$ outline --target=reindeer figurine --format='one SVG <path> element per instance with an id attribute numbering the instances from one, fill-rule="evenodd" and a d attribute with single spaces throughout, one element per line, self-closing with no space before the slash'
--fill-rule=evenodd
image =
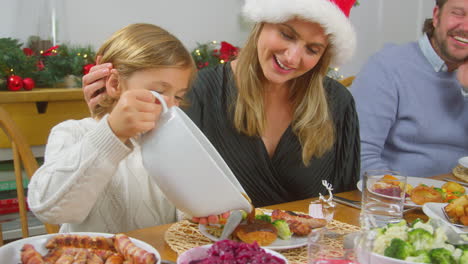
<path id="1" fill-rule="evenodd" d="M 319 194 L 319 199 L 317 200 L 312 201 L 310 205 L 309 206 L 309 215 L 315 218 L 319 218 L 326 219 L 328 223 L 329 222 L 333 220 L 335 204 L 333 201 L 333 197 L 332 190 L 333 190 L 332 185 L 325 180 L 322 180 L 322 185 L 327 189 L 329 196 L 330 197 L 326 198 L 320 193 Z"/>

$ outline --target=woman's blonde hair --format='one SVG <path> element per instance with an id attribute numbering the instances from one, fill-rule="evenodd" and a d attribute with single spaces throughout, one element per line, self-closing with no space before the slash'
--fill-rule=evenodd
<path id="1" fill-rule="evenodd" d="M 119 73 L 122 78 L 127 78 L 134 72 L 147 69 L 172 67 L 177 68 L 193 68 L 192 75 L 190 80 L 193 80 L 195 73 L 195 65 L 190 54 L 180 41 L 174 36 L 167 31 L 155 25 L 139 23 L 141 24 L 131 24 L 115 32 L 100 48 L 97 54 L 102 56 L 101 63 L 111 62 L 113 66 Z M 104 94 L 104 97 L 92 111 L 92 115 L 99 118 L 111 111 L 117 99 Z"/>
<path id="2" fill-rule="evenodd" d="M 302 159 L 304 164 L 308 165 L 312 157 L 319 157 L 332 148 L 335 140 L 335 132 L 332 118 L 327 101 L 327 96 L 323 84 L 323 80 L 327 73 L 332 58 L 330 43 L 321 58 L 315 67 L 306 73 L 290 82 L 290 95 L 294 110 L 293 115 L 292 129 L 298 138 L 302 148 Z M 257 48 L 258 39 L 264 24 L 258 22 L 254 27 L 245 46 L 240 52 L 236 68 L 235 80 L 238 88 L 238 94 L 234 111 L 234 126 L 240 132 L 250 136 L 259 136 L 264 132 L 266 124 L 266 118 L 264 110 L 264 84 L 266 80 L 260 65 Z"/>

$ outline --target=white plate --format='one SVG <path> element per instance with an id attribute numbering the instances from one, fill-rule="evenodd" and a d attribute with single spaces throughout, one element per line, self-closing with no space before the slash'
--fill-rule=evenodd
<path id="1" fill-rule="evenodd" d="M 446 217 L 443 211 L 445 206 L 448 204 L 446 203 L 425 203 L 422 208 L 423 211 L 428 217 L 442 220 L 443 221 L 449 225 L 456 233 L 463 234 L 468 234 L 468 226 L 463 228 L 457 227 L 452 224 L 451 223 Z"/>
<path id="2" fill-rule="evenodd" d="M 407 183 L 413 185 L 411 186 L 415 187 L 421 184 L 424 184 L 428 186 L 438 187 L 439 188 L 447 182 L 443 181 L 437 180 L 427 178 L 417 177 L 407 177 Z M 405 206 L 412 207 L 417 207 L 422 208 L 422 205 L 418 205 L 413 202 L 409 197 L 407 197 L 405 202 Z M 362 191 L 362 182 L 360 179 L 357 184 L 358 191 Z M 468 190 L 466 187 L 465 190 L 465 194 L 466 192 L 467 194 Z M 381 195 L 387 197 L 389 196 Z"/>
<path id="3" fill-rule="evenodd" d="M 283 240 L 279 238 L 278 238 L 271 244 L 267 246 L 263 246 L 262 248 L 264 248 L 274 250 L 282 250 L 296 248 L 301 247 L 307 245 L 307 236 L 297 236 L 293 235 L 290 240 Z M 199 224 L 199 229 L 202 234 L 208 238 L 213 241 L 219 241 L 219 238 L 209 233 L 205 225 L 204 225 Z"/>
<path id="4" fill-rule="evenodd" d="M 177 259 L 177 264 L 187 264 L 191 262 L 189 261 L 198 260 L 207 257 L 207 253 L 208 249 L 213 245 L 203 245 L 205 246 L 196 247 L 188 250 L 181 254 Z M 288 263 L 287 259 L 281 254 L 272 250 L 266 249 L 265 250 L 266 252 L 281 259 L 285 261 L 286 264 Z"/>
<path id="5" fill-rule="evenodd" d="M 468 168 L 468 156 L 464 157 L 463 157 L 458 160 L 459 165 L 464 166 L 462 167 Z"/>
<path id="6" fill-rule="evenodd" d="M 48 235 L 35 236 L 22 239 L 12 242 L 0 247 L 0 257 L 1 263 L 21 263 L 20 255 L 20 251 L 24 244 L 29 244 L 33 245 L 36 250 L 43 256 L 49 251 L 45 247 L 46 242 L 52 237 L 53 237 L 59 234 L 46 234 Z M 155 248 L 148 244 L 140 240 L 133 238 L 129 239 L 137 246 L 147 251 L 155 254 L 158 260 L 156 264 L 161 264 L 161 256 Z M 86 235 L 94 237 L 96 236 L 111 237 L 115 234 L 102 233 L 80 232 L 75 233 L 65 233 L 67 234 L 71 234 Z"/>

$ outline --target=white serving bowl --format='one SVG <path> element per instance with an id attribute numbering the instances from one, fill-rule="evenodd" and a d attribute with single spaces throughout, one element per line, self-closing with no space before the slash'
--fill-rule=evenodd
<path id="1" fill-rule="evenodd" d="M 365 249 L 356 249 L 359 263 L 365 264 L 368 263 L 389 264 L 421 264 L 419 263 L 406 261 L 388 257 L 372 252 L 370 256 L 369 255 L 369 251 Z"/>
<path id="2" fill-rule="evenodd" d="M 205 246 L 196 247 L 188 250 L 181 254 L 177 259 L 177 264 L 187 264 L 191 262 L 189 261 L 198 260 L 207 257 L 207 253 L 208 249 L 213 245 L 203 245 Z M 263 248 L 266 252 L 281 259 L 285 261 L 286 264 L 288 263 L 287 259 L 281 254 L 275 251 Z"/>

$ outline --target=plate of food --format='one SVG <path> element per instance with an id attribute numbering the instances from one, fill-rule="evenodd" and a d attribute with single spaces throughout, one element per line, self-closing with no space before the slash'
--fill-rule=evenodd
<path id="1" fill-rule="evenodd" d="M 53 234 L 29 237 L 12 242 L 0 247 L 0 258 L 3 263 L 69 263 L 80 260 L 80 263 L 116 263 L 114 262 L 121 263 L 127 260 L 133 260 L 134 264 L 144 263 L 159 264 L 161 263 L 160 253 L 150 245 L 137 239 L 131 238 L 123 234 L 94 233 L 84 232 L 73 233 Z M 65 262 L 70 259 L 72 262 Z"/>
<path id="2" fill-rule="evenodd" d="M 255 241 L 263 248 L 274 250 L 279 250 L 290 249 L 300 247 L 307 245 L 307 236 L 313 228 L 319 228 L 323 227 L 328 223 L 323 219 L 314 218 L 308 215 L 295 212 L 280 210 L 274 210 L 270 213 L 265 212 L 255 215 L 255 219 L 250 221 L 246 219 L 242 221 L 230 237 L 230 239 L 239 240 L 248 243 Z M 202 234 L 213 241 L 218 241 L 222 231 L 223 225 L 199 225 L 199 229 Z"/>
<path id="3" fill-rule="evenodd" d="M 412 207 L 421 207 L 428 202 L 445 203 L 462 196 L 467 193 L 467 189 L 456 182 L 446 182 L 432 179 L 416 177 L 407 177 L 406 196 L 405 206 Z M 385 178 L 392 175 L 382 175 L 382 181 L 377 181 L 375 185 L 368 188 L 372 188 L 372 192 L 385 197 L 391 198 L 389 190 L 393 190 L 396 188 L 402 188 L 391 184 L 386 185 Z M 362 191 L 362 181 L 360 180 L 357 184 L 358 190 Z M 399 193 L 394 196 L 399 196 Z"/>
<path id="4" fill-rule="evenodd" d="M 449 203 L 427 203 L 423 205 L 423 211 L 428 217 L 433 218 L 439 219 L 449 224 L 454 227 L 454 231 L 461 234 L 468 234 L 468 195 L 465 195 Z"/>

